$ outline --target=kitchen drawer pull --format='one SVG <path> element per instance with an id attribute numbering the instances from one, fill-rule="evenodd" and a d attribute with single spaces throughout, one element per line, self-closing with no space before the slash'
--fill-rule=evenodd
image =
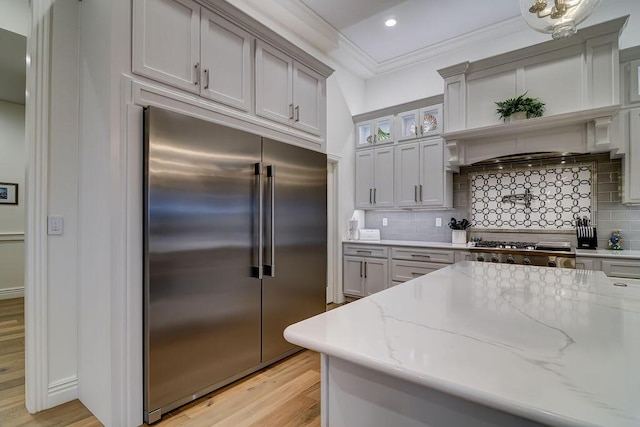
<path id="1" fill-rule="evenodd" d="M 361 253 L 372 254 L 372 251 L 362 250 L 356 250 L 357 253 Z"/>
<path id="2" fill-rule="evenodd" d="M 421 276 L 425 274 L 424 273 L 418 272 L 411 272 L 411 275 L 417 276 Z"/>
<path id="3" fill-rule="evenodd" d="M 298 122 L 299 122 L 300 118 L 300 107 L 298 106 L 296 106 L 294 110 L 295 110 L 295 121 Z"/>
<path id="4" fill-rule="evenodd" d="M 363 263 L 364 262 L 360 261 L 360 277 L 363 277 Z"/>
<path id="5" fill-rule="evenodd" d="M 417 202 L 418 200 L 418 186 L 416 186 L 418 185 L 414 186 L 414 201 Z"/>
<path id="6" fill-rule="evenodd" d="M 377 199 L 376 195 L 377 191 L 377 188 L 374 188 L 373 191 L 373 203 L 376 204 L 377 202 L 376 198 Z"/>
<path id="7" fill-rule="evenodd" d="M 291 104 L 289 106 L 289 119 L 294 119 L 294 106 L 295 105 Z"/>
<path id="8" fill-rule="evenodd" d="M 209 77 L 210 79 L 209 73 L 209 69 L 205 68 L 204 71 L 205 81 L 204 88 L 205 90 L 209 89 Z"/>
<path id="9" fill-rule="evenodd" d="M 200 81 L 200 62 L 196 63 L 194 67 L 195 71 L 195 80 L 194 84 L 197 85 L 199 85 Z"/>
<path id="10" fill-rule="evenodd" d="M 431 257 L 430 255 L 418 254 L 411 254 L 412 258 L 413 257 L 430 258 Z"/>
<path id="11" fill-rule="evenodd" d="M 373 191 L 370 187 L 369 196 L 369 203 L 371 204 L 373 203 L 372 199 L 373 201 L 372 196 L 372 191 Z"/>
<path id="12" fill-rule="evenodd" d="M 423 188 L 422 184 L 419 185 L 420 200 L 422 203 L 423 199 Z"/>
<path id="13" fill-rule="evenodd" d="M 367 263 L 365 260 L 364 265 L 364 278 L 367 278 Z"/>

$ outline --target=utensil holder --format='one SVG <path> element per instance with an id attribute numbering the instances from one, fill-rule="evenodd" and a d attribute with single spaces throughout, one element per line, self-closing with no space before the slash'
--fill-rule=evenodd
<path id="1" fill-rule="evenodd" d="M 597 232 L 595 227 L 576 227 L 577 243 L 577 248 L 582 249 L 597 249 Z"/>
<path id="2" fill-rule="evenodd" d="M 466 244 L 467 242 L 467 234 L 466 230 L 452 230 L 452 243 L 455 244 Z"/>

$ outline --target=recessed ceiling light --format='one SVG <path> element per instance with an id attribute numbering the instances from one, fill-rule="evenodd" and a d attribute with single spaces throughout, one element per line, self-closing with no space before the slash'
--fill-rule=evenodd
<path id="1" fill-rule="evenodd" d="M 396 26 L 398 21 L 394 18 L 391 18 L 385 21 L 385 26 L 389 27 L 393 27 Z"/>

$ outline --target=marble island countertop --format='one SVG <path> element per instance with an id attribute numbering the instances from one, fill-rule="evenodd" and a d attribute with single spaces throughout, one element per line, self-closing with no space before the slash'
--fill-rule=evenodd
<path id="1" fill-rule="evenodd" d="M 284 335 L 292 343 L 408 381 L 545 424 L 571 425 L 640 426 L 640 287 L 617 287 L 601 272 L 501 264 L 479 263 L 466 261 L 450 266 L 288 327 Z"/>

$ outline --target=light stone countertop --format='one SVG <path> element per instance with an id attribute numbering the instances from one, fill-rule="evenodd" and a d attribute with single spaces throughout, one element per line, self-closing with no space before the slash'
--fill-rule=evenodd
<path id="1" fill-rule="evenodd" d="M 371 245 L 394 246 L 416 247 L 449 249 L 464 250 L 468 248 L 466 244 L 455 244 L 448 242 L 438 242 L 416 241 L 390 240 L 371 241 L 361 240 L 343 240 L 343 244 L 352 244 Z"/>
<path id="2" fill-rule="evenodd" d="M 576 256 L 579 257 L 607 258 L 622 259 L 633 259 L 640 260 L 640 250 L 623 250 L 615 251 L 617 250 L 598 249 L 594 250 L 582 249 L 576 249 Z"/>
<path id="3" fill-rule="evenodd" d="M 290 326 L 285 331 L 286 339 L 297 345 L 349 361 L 377 371 L 542 423 L 556 425 L 640 426 L 640 287 L 615 287 L 603 272 L 464 261 L 450 266 Z"/>

